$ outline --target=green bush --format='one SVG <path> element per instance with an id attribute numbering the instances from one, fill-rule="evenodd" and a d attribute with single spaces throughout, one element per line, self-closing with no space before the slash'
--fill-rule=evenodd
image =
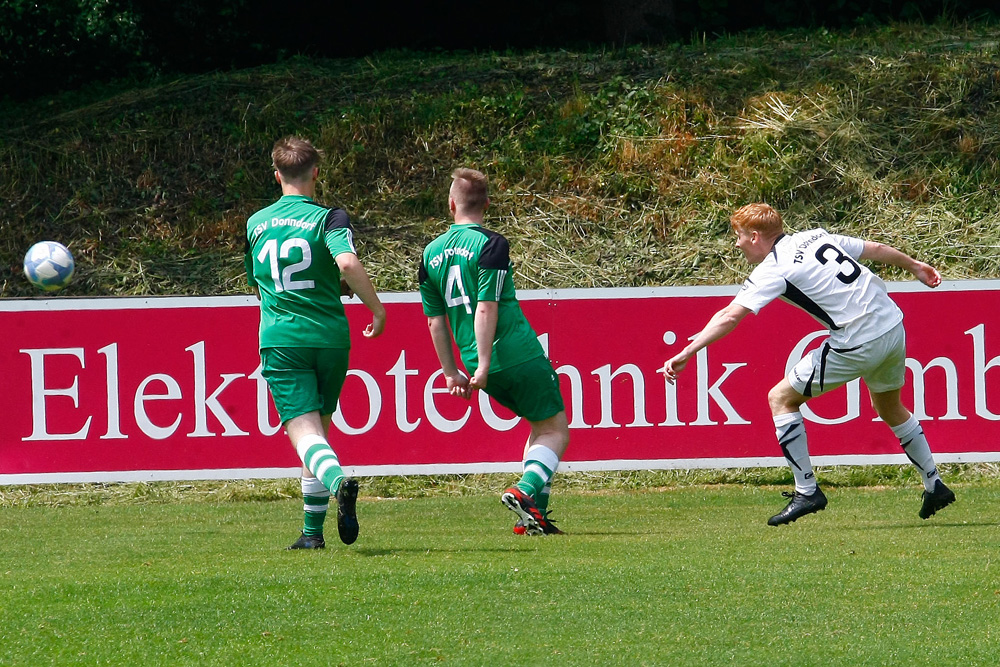
<path id="1" fill-rule="evenodd" d="M 3 96 L 20 99 L 97 80 L 104 80 L 135 74 L 135 68 L 141 69 L 144 40 L 126 3 L 119 0 L 96 2 L 92 0 L 0 0 L 0 70 L 2 74 Z"/>

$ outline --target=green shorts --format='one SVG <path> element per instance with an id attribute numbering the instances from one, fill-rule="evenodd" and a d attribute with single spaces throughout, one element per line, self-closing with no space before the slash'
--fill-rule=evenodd
<path id="1" fill-rule="evenodd" d="M 558 379 L 549 360 L 542 355 L 517 365 L 488 375 L 486 393 L 519 416 L 530 422 L 543 421 L 565 410 Z"/>
<path id="2" fill-rule="evenodd" d="M 319 411 L 321 415 L 331 414 L 336 410 L 339 397 L 348 369 L 349 350 L 341 348 L 305 348 L 278 347 L 261 349 L 262 374 L 269 386 L 274 403 L 283 423 L 295 417 L 314 411 Z"/>

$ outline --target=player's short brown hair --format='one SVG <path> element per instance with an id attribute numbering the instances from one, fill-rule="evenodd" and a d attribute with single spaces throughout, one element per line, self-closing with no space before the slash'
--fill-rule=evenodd
<path id="1" fill-rule="evenodd" d="M 783 220 L 779 212 L 765 203 L 752 203 L 744 206 L 737 210 L 730 218 L 730 223 L 734 230 L 747 232 L 756 231 L 766 237 L 776 236 L 783 232 Z"/>
<path id="2" fill-rule="evenodd" d="M 465 212 L 481 212 L 485 210 L 488 200 L 487 178 L 482 172 L 469 168 L 457 168 L 452 173 L 452 183 L 450 193 L 456 204 L 457 210 Z"/>
<path id="3" fill-rule="evenodd" d="M 293 182 L 300 182 L 308 179 L 312 171 L 320 162 L 322 155 L 321 151 L 315 148 L 310 141 L 297 136 L 287 136 L 276 141 L 272 150 L 272 159 L 274 168 L 280 173 L 283 179 Z"/>

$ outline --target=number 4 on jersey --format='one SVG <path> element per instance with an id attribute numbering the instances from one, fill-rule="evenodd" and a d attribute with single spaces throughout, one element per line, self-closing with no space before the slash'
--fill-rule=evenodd
<path id="1" fill-rule="evenodd" d="M 445 299 L 447 307 L 456 307 L 463 304 L 467 314 L 472 314 L 471 304 L 470 306 L 471 301 L 463 286 L 460 267 L 456 264 L 449 267 L 445 291 Z"/>

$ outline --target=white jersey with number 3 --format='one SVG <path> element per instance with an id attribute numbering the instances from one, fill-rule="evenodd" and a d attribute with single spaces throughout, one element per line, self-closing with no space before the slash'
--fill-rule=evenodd
<path id="1" fill-rule="evenodd" d="M 805 310 L 830 330 L 830 345 L 839 349 L 852 348 L 877 338 L 890 330 L 902 321 L 903 313 L 887 294 L 884 282 L 858 261 L 864 249 L 864 241 L 857 238 L 832 234 L 820 228 L 779 237 L 769 254 L 751 273 L 733 302 L 756 313 L 776 298 L 781 298 Z"/>

